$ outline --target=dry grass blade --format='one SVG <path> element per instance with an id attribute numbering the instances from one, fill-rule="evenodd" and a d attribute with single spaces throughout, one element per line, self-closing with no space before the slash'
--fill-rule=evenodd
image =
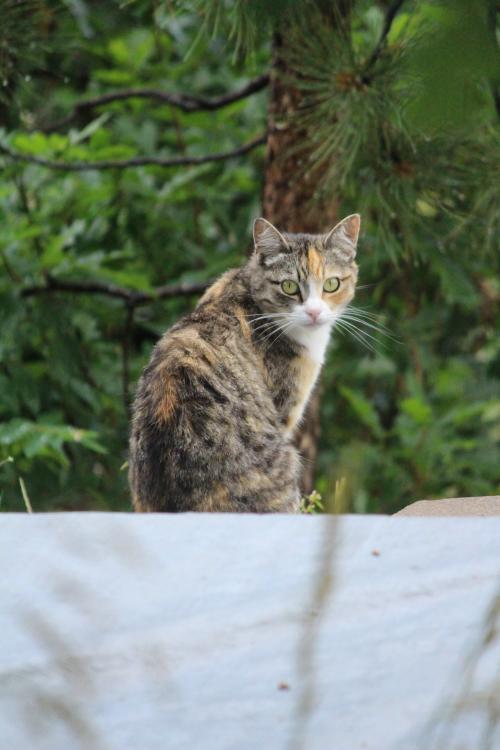
<path id="1" fill-rule="evenodd" d="M 319 557 L 319 562 L 312 586 L 312 595 L 297 653 L 297 670 L 303 687 L 300 693 L 288 747 L 291 750 L 307 750 L 307 726 L 316 702 L 316 688 L 315 649 L 317 645 L 321 622 L 334 587 L 334 557 L 339 543 L 339 520 L 336 514 L 323 515 L 322 523 L 324 524 Z M 346 480 L 342 479 L 335 484 L 334 507 L 346 507 Z"/>
<path id="2" fill-rule="evenodd" d="M 23 499 L 28 513 L 33 513 L 33 510 L 29 496 L 23 479 L 19 476 L 19 483 Z"/>

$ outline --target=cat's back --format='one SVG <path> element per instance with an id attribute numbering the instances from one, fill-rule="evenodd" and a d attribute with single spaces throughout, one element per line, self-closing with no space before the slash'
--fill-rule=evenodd
<path id="1" fill-rule="evenodd" d="M 180 390 L 191 381 L 205 384 L 215 397 L 217 389 L 227 390 L 232 381 L 242 386 L 242 377 L 252 389 L 262 386 L 263 369 L 253 344 L 252 333 L 248 318 L 249 310 L 244 287 L 238 277 L 238 268 L 227 272 L 206 291 L 193 312 L 185 316 L 167 331 L 154 348 L 150 361 L 141 378 L 138 389 L 138 396 L 144 396 L 154 402 L 164 416 L 173 408 L 175 401 L 173 390 L 175 386 Z"/>
<path id="2" fill-rule="evenodd" d="M 249 302 L 237 269 L 226 273 L 204 295 L 195 310 L 170 329 L 157 344 L 140 380 L 134 405 L 130 446 L 130 480 L 136 510 L 257 510 L 245 507 L 247 490 L 252 491 L 252 482 L 262 484 L 262 476 L 271 460 L 277 460 L 282 449 L 276 410 L 265 381 L 265 370 L 262 359 L 254 346 L 249 321 Z M 260 487 L 260 496 L 266 501 L 267 493 Z"/>

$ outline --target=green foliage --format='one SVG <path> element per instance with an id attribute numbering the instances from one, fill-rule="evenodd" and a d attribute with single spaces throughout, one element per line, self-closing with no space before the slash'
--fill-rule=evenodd
<path id="1" fill-rule="evenodd" d="M 151 167 L 133 170 L 68 173 L 5 161 L 0 189 L 0 317 L 0 460 L 12 456 L 16 461 L 0 467 L 3 509 L 23 509 L 17 478 L 24 476 L 35 510 L 62 508 L 129 508 L 126 472 L 119 470 L 126 457 L 129 396 L 155 340 L 166 327 L 195 303 L 195 297 L 161 301 L 136 310 L 132 330 L 127 332 L 127 308 L 120 299 L 68 293 L 21 297 L 23 287 L 44 284 L 48 278 L 65 281 L 100 281 L 146 292 L 169 282 L 194 282 L 212 278 L 244 258 L 251 216 L 257 212 L 262 155 L 256 152 L 240 160 L 173 171 Z M 65 56 L 64 40 L 78 34 L 74 18 L 61 12 L 46 60 L 40 60 L 31 73 L 34 84 L 19 90 L 18 124 L 7 132 L 11 148 L 45 158 L 96 160 L 143 154 L 204 154 L 241 145 L 263 130 L 265 117 L 263 95 L 231 105 L 227 110 L 187 115 L 166 105 L 157 105 L 145 100 L 129 100 L 92 113 L 59 132 L 27 131 L 22 122 L 44 125 L 65 116 L 76 100 L 125 85 L 216 96 L 239 87 L 249 79 L 245 72 L 227 67 L 218 41 L 200 42 L 186 62 L 186 55 L 196 34 L 198 19 L 192 14 L 162 15 L 160 29 L 143 2 L 124 10 L 86 6 L 92 40 L 82 40 L 74 63 Z M 68 79 L 45 80 L 39 69 L 63 70 Z"/>
<path id="2" fill-rule="evenodd" d="M 203 20 L 202 33 L 207 33 L 215 37 L 219 34 L 222 39 L 226 36 L 234 51 L 235 59 L 256 51 L 269 36 L 271 32 L 283 22 L 300 13 L 301 2 L 296 0 L 273 0 L 272 4 L 264 0 L 212 0 L 192 0 L 192 5 L 198 12 Z"/>
<path id="3" fill-rule="evenodd" d="M 134 97 L 78 113 L 69 124 L 51 128 L 71 112 L 76 102 L 127 87 L 215 97 L 237 89 L 270 66 L 270 31 L 285 24 L 291 72 L 285 83 L 300 88 L 304 98 L 299 122 L 308 135 L 296 147 L 304 154 L 306 170 L 317 179 L 318 195 L 337 195 L 341 214 L 361 211 L 360 284 L 356 327 L 374 352 L 338 329 L 324 375 L 321 438 L 317 486 L 326 508 L 339 508 L 339 481 L 342 477 L 342 507 L 360 511 L 391 511 L 421 497 L 498 493 L 500 420 L 499 379 L 498 189 L 500 168 L 495 91 L 499 80 L 494 64 L 494 36 L 485 3 L 405 2 L 373 61 L 384 27 L 384 4 L 359 0 L 349 21 L 339 14 L 333 29 L 316 14 L 329 4 L 302 1 L 271 4 L 232 3 L 195 0 L 190 5 L 136 0 L 124 4 L 39 2 L 27 36 L 23 17 L 13 11 L 0 31 L 8 39 L 9 75 L 3 98 L 1 143 L 21 153 L 62 161 L 91 161 L 149 155 L 200 155 L 233 149 L 266 130 L 266 94 L 259 93 L 218 110 L 187 113 L 160 101 Z M 129 397 L 153 344 L 162 331 L 195 303 L 195 297 L 176 297 L 135 308 L 132 318 L 125 300 L 116 297 L 65 292 L 26 295 L 26 289 L 55 281 L 111 284 L 146 293 L 166 283 L 206 281 L 242 260 L 248 247 L 252 218 L 260 213 L 263 149 L 234 160 L 167 170 L 155 167 L 74 172 L 56 171 L 1 156 L 0 209 L 0 483 L 2 509 L 23 509 L 18 479 L 24 478 L 34 509 L 125 509 L 129 507 L 125 470 Z M 37 40 L 35 54 L 24 54 L 32 37 Z M 399 341 L 375 329 L 384 323 Z"/>
<path id="4" fill-rule="evenodd" d="M 309 13 L 304 23 L 292 27 L 287 57 L 292 83 L 303 94 L 303 104 L 296 117 L 309 135 L 297 146 L 318 185 L 318 193 L 330 194 L 340 188 L 344 199 L 376 224 L 376 233 L 395 261 L 400 254 L 425 256 L 434 245 L 445 243 L 452 252 L 458 247 L 457 224 L 467 222 L 473 209 L 475 219 L 483 224 L 478 232 L 469 232 L 467 245 L 478 252 L 494 243 L 500 230 L 498 204 L 490 190 L 500 179 L 500 154 L 495 103 L 495 77 L 499 69 L 495 37 L 488 25 L 487 2 L 447 1 L 406 4 L 377 55 L 371 55 L 383 26 L 383 11 L 370 2 L 358 3 L 359 12 L 349 24 L 341 22 L 334 35 L 318 11 Z"/>
<path id="5" fill-rule="evenodd" d="M 323 513 L 325 509 L 323 504 L 321 495 L 315 490 L 311 493 L 303 497 L 301 501 L 300 508 L 300 512 L 307 514 L 314 514 Z"/>

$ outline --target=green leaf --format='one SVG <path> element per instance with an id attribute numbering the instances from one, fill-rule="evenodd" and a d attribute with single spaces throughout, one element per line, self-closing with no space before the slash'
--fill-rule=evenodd
<path id="1" fill-rule="evenodd" d="M 6 423 L 0 425 L 0 445 L 10 446 L 17 442 L 21 441 L 27 434 L 29 434 L 32 428 L 30 423 L 24 420 L 17 418 L 15 418 Z"/>
<path id="2" fill-rule="evenodd" d="M 341 386 L 339 390 L 342 395 L 348 402 L 362 423 L 378 438 L 383 437 L 383 431 L 380 424 L 378 414 L 370 401 L 357 392 L 345 386 Z"/>
<path id="3" fill-rule="evenodd" d="M 430 423 L 432 418 L 432 409 L 426 402 L 419 398 L 414 397 L 404 399 L 401 403 L 401 408 L 402 412 L 410 417 L 417 425 L 426 425 Z"/>
<path id="4" fill-rule="evenodd" d="M 71 145 L 75 145 L 81 143 L 90 137 L 104 125 L 111 118 L 111 113 L 105 112 L 93 120 L 80 131 L 71 131 L 69 135 L 69 141 Z"/>

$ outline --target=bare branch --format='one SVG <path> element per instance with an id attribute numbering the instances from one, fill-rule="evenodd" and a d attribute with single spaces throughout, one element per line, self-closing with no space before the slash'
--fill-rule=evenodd
<path id="1" fill-rule="evenodd" d="M 159 287 L 150 292 L 144 292 L 117 286 L 113 284 L 99 281 L 91 282 L 83 280 L 79 281 L 64 280 L 48 276 L 45 284 L 26 287 L 21 290 L 21 297 L 29 297 L 60 292 L 83 294 L 91 294 L 107 296 L 123 300 L 131 308 L 163 299 L 185 296 L 197 295 L 205 291 L 213 281 L 201 282 L 184 282 Z"/>
<path id="2" fill-rule="evenodd" d="M 380 39 L 366 63 L 363 75 L 363 82 L 368 83 L 371 77 L 369 74 L 376 62 L 379 58 L 385 46 L 386 40 L 395 17 L 405 0 L 394 0 L 388 7 L 385 16 Z"/>
<path id="3" fill-rule="evenodd" d="M 163 157 L 143 156 L 120 160 L 113 159 L 91 162 L 68 162 L 44 158 L 18 152 L 5 145 L 0 143 L 0 152 L 17 161 L 32 163 L 55 170 L 68 171 L 78 171 L 116 169 L 122 169 L 145 166 L 156 166 L 164 168 L 171 168 L 181 166 L 190 166 L 223 161 L 244 155 L 265 142 L 268 137 L 264 134 L 246 144 L 228 152 L 222 152 L 201 156 L 184 156 L 167 158 Z"/>
<path id="4" fill-rule="evenodd" d="M 69 114 L 57 121 L 38 128 L 46 133 L 54 132 L 68 126 L 77 119 L 80 114 L 89 112 L 98 107 L 111 103 L 135 98 L 148 99 L 173 106 L 185 112 L 212 111 L 222 108 L 247 97 L 261 90 L 267 86 L 269 81 L 269 74 L 264 74 L 252 80 L 240 89 L 231 93 L 212 98 L 187 94 L 171 93 L 152 88 L 131 88 L 112 92 L 77 102 Z"/>

